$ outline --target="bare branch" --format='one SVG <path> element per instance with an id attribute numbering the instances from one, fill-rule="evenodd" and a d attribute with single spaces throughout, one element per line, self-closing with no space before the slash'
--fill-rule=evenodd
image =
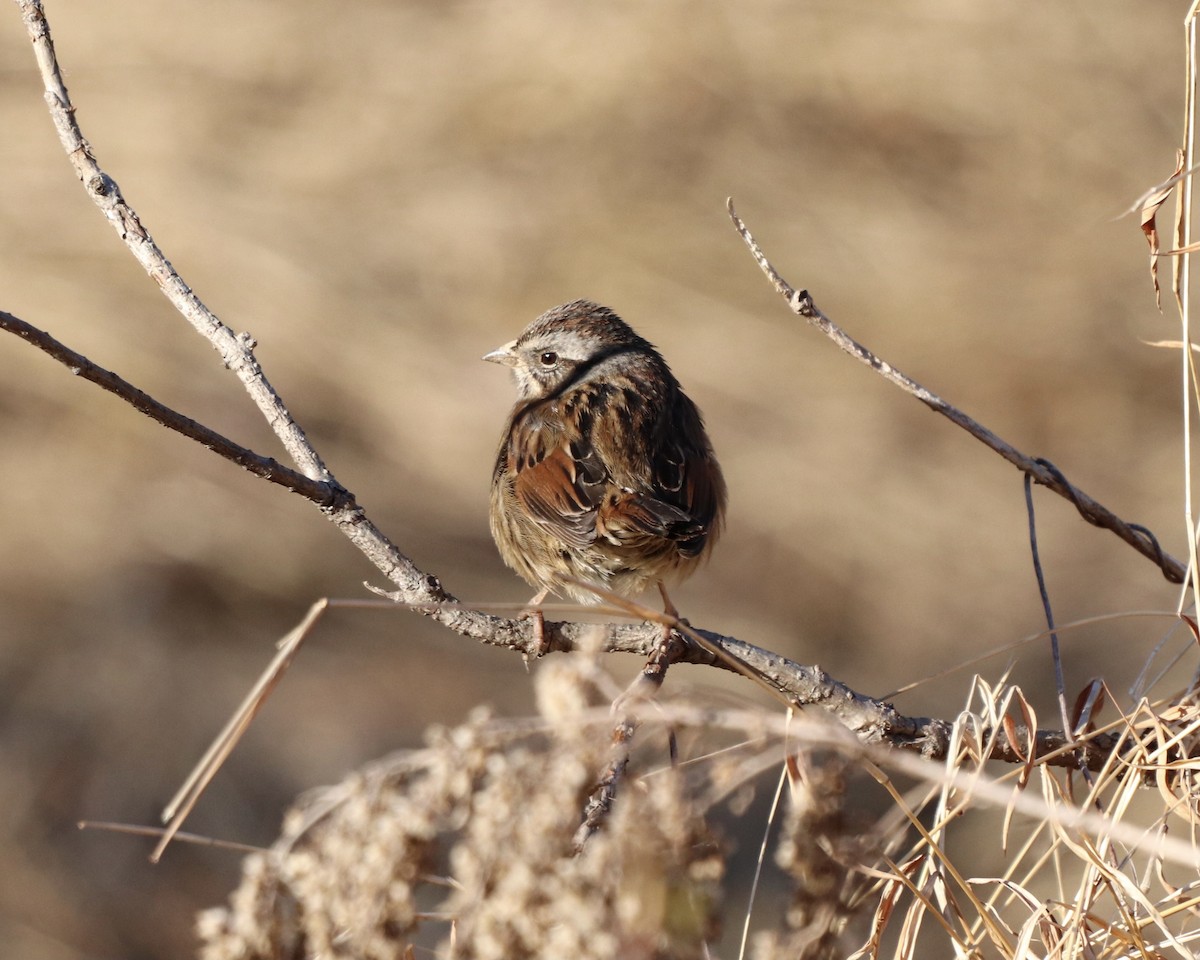
<path id="1" fill-rule="evenodd" d="M 48 334 L 7 312 L 0 310 L 0 329 L 10 332 L 40 349 L 65 365 L 75 374 L 98 385 L 164 426 L 196 441 L 215 453 L 232 461 L 255 475 L 285 487 L 324 507 L 353 502 L 353 496 L 337 484 L 310 479 L 273 459 L 241 446 L 209 428 L 164 405 L 114 373 L 97 365 Z"/>
<path id="2" fill-rule="evenodd" d="M 849 336 L 817 308 L 808 290 L 797 290 L 779 275 L 735 210 L 731 197 L 726 205 L 731 219 L 761 269 L 795 314 L 804 318 L 820 330 L 844 351 L 873 369 L 883 377 L 965 430 L 1039 483 L 1071 501 L 1085 520 L 1093 525 L 1110 530 L 1156 564 L 1170 582 L 1182 583 L 1187 573 L 1186 565 L 1163 551 L 1156 537 L 1145 527 L 1122 520 L 1104 506 L 1067 481 L 1062 472 L 1045 460 L 1027 456 L 970 417 L 895 368 Z"/>
<path id="3" fill-rule="evenodd" d="M 299 469 L 307 477 L 318 480 L 332 480 L 327 468 L 266 378 L 253 354 L 254 340 L 248 333 L 238 334 L 222 323 L 197 297 L 172 266 L 120 192 L 118 185 L 99 165 L 75 118 L 75 110 L 62 78 L 48 24 L 40 0 L 18 0 L 45 87 L 44 96 L 63 147 L 85 189 L 141 265 L 184 318 L 214 346 L 226 367 L 236 374 Z"/>

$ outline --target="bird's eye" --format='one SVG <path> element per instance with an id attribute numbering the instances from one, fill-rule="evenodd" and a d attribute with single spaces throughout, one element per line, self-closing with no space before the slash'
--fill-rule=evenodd
<path id="1" fill-rule="evenodd" d="M 540 354 L 539 361 L 543 367 L 553 367 L 558 363 L 559 355 L 553 351 L 547 351 Z"/>

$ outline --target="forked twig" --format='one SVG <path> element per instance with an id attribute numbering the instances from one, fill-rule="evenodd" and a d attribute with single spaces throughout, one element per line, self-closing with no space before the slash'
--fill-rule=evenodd
<path id="1" fill-rule="evenodd" d="M 254 340 L 248 333 L 237 334 L 220 321 L 194 293 L 163 254 L 131 206 L 125 200 L 115 180 L 100 167 L 75 118 L 75 110 L 65 86 L 41 0 L 18 0 L 45 87 L 44 96 L 61 143 L 84 189 L 174 307 L 217 351 L 225 365 L 236 374 L 302 473 L 313 479 L 330 480 L 332 476 L 267 379 L 253 354 Z"/>
<path id="2" fill-rule="evenodd" d="M 1066 481 L 1061 472 L 1038 459 L 1027 456 L 970 417 L 901 372 L 849 336 L 817 308 L 808 290 L 797 290 L 781 277 L 737 213 L 731 198 L 726 201 L 729 216 L 757 263 L 777 291 L 786 299 L 791 310 L 818 328 L 843 350 L 963 429 L 1041 484 L 1072 502 L 1085 520 L 1093 525 L 1110 530 L 1160 567 L 1165 577 L 1173 583 L 1182 583 L 1187 575 L 1187 566 L 1162 550 L 1156 537 L 1145 527 L 1122 520 L 1103 505 Z"/>

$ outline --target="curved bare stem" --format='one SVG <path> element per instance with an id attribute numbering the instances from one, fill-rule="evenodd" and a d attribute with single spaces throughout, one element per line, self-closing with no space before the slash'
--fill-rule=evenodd
<path id="1" fill-rule="evenodd" d="M 239 379 L 299 469 L 308 478 L 326 481 L 332 479 L 325 465 L 263 373 L 253 353 L 255 341 L 248 333 L 236 333 L 217 318 L 192 291 L 162 252 L 123 195 L 115 180 L 100 167 L 76 120 L 75 111 L 61 73 L 41 0 L 18 0 L 45 87 L 44 97 L 63 147 L 84 189 L 165 296 L 194 329 L 210 342 L 226 365 Z"/>
<path id="2" fill-rule="evenodd" d="M 757 263 L 780 295 L 784 297 L 793 313 L 806 319 L 842 349 L 886 379 L 960 427 L 1042 485 L 1071 501 L 1085 520 L 1094 525 L 1111 531 L 1157 565 L 1168 580 L 1181 584 L 1187 575 L 1187 566 L 1163 551 L 1156 537 L 1146 527 L 1124 521 L 1103 505 L 1067 481 L 1061 472 L 1047 461 L 1026 455 L 963 412 L 907 376 L 848 335 L 816 306 L 807 290 L 798 290 L 784 280 L 766 256 L 746 225 L 737 214 L 730 197 L 726 202 L 729 216 Z"/>

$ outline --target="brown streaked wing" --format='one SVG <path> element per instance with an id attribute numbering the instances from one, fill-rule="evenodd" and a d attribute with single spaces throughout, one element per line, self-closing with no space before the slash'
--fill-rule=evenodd
<path id="1" fill-rule="evenodd" d="M 514 482 L 514 493 L 529 513 L 548 526 L 555 535 L 565 543 L 576 548 L 585 548 L 596 540 L 596 512 L 605 484 L 594 482 L 593 474 L 572 456 L 568 446 L 559 444 L 539 460 L 525 459 L 515 460 L 517 470 Z"/>

